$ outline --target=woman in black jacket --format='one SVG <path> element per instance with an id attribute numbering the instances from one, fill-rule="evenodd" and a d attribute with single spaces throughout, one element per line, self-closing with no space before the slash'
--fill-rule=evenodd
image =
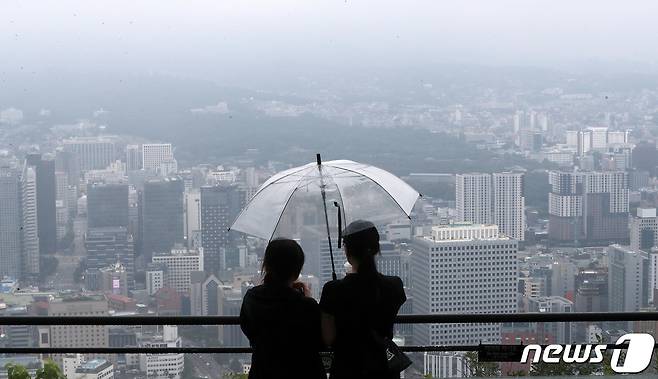
<path id="1" fill-rule="evenodd" d="M 311 297 L 309 289 L 305 284 L 296 281 L 304 263 L 304 253 L 298 243 L 289 239 L 275 239 L 268 244 L 263 261 L 264 278 L 262 284 L 248 290 L 244 297 L 240 315 L 240 324 L 244 333 L 248 338 L 253 349 L 251 367 L 249 379 L 327 379 L 319 353 L 321 348 L 320 311 L 317 302 Z"/>
<path id="2" fill-rule="evenodd" d="M 358 220 L 350 224 L 344 231 L 344 250 L 348 261 L 352 267 L 352 272 L 342 279 L 326 283 L 323 289 L 321 300 L 323 338 L 326 344 L 335 350 L 330 379 L 384 379 L 399 378 L 399 373 L 388 371 L 386 351 L 381 342 L 387 339 L 392 339 L 394 319 L 400 307 L 406 300 L 402 282 L 399 277 L 382 275 L 376 270 L 375 257 L 380 251 L 378 231 L 371 222 Z"/>

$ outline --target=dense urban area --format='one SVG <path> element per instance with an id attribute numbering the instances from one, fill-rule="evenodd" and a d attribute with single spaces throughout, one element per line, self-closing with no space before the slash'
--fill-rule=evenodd
<path id="1" fill-rule="evenodd" d="M 0 315 L 92 316 L 97 315 L 238 315 L 245 290 L 261 282 L 260 269 L 266 241 L 228 230 L 232 222 L 264 181 L 278 171 L 314 161 L 316 152 L 332 159 L 351 159 L 392 171 L 423 194 L 410 217 L 378 226 L 383 242 L 377 266 L 382 273 L 402 277 L 407 295 L 401 314 L 653 311 L 658 287 L 657 148 L 658 92 L 641 85 L 618 86 L 565 76 L 548 87 L 516 84 L 447 86 L 426 80 L 406 85 L 392 95 L 390 84 L 377 79 L 329 86 L 300 79 L 298 92 L 217 93 L 216 101 L 150 119 L 130 115 L 135 106 L 92 96 L 93 110 L 73 116 L 46 108 L 7 106 L 0 113 Z M 0 326 L 0 347 L 248 346 L 238 326 L 58 326 Z M 399 344 L 432 345 L 586 343 L 614 340 L 627 331 L 657 331 L 655 322 L 399 325 L 394 332 Z M 67 378 L 189 378 L 238 377 L 249 371 L 250 355 L 146 354 L 91 356 L 54 355 Z M 413 353 L 414 364 L 405 376 L 450 377 L 528 373 L 542 368 L 518 364 L 479 364 L 465 352 Z M 311 227 L 292 232 L 308 255 L 301 279 L 309 284 L 316 299 L 331 276 L 326 237 Z M 0 366 L 16 361 L 34 371 L 44 364 L 40 355 L 0 356 Z M 335 251 L 338 276 L 345 275 L 345 256 Z M 140 122 L 163 126 L 131 131 Z M 307 224 L 325 222 L 317 215 L 306 215 Z"/>

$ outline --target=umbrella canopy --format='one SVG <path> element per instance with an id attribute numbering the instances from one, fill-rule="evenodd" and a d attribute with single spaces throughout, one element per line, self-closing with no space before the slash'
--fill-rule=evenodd
<path id="1" fill-rule="evenodd" d="M 268 240 L 279 236 L 298 237 L 304 230 L 308 231 L 315 226 L 335 230 L 339 211 L 345 224 L 358 219 L 368 220 L 380 225 L 403 217 L 408 218 L 415 203 L 421 194 L 393 174 L 373 166 L 348 160 L 338 160 L 321 162 L 319 156 L 317 162 L 283 171 L 271 177 L 261 186 L 234 222 L 231 229 Z"/>

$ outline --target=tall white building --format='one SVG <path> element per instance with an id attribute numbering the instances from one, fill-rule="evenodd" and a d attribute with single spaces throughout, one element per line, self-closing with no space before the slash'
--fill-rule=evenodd
<path id="1" fill-rule="evenodd" d="M 488 224 L 492 223 L 492 207 L 491 207 L 492 193 L 491 174 L 473 173 L 475 174 L 456 174 L 456 197 L 457 221 L 464 222 L 469 222 L 477 224 Z"/>
<path id="2" fill-rule="evenodd" d="M 518 241 L 500 234 L 497 225 L 475 225 L 468 223 L 433 226 L 431 236 L 417 237 L 412 241 L 412 290 L 415 313 L 426 314 L 466 314 L 489 313 L 517 313 L 517 281 L 518 277 L 517 258 Z M 500 324 L 444 324 L 436 325 L 424 324 L 414 326 L 414 344 L 449 345 L 488 343 L 500 343 L 501 335 Z"/>
<path id="3" fill-rule="evenodd" d="M 146 170 L 159 170 L 161 165 L 165 162 L 171 161 L 174 159 L 172 145 L 168 143 L 164 144 L 158 143 L 153 143 L 149 144 L 142 144 L 142 167 Z"/>
<path id="4" fill-rule="evenodd" d="M 204 258 L 203 249 L 193 250 L 189 250 L 185 248 L 175 247 L 169 253 L 153 255 L 152 263 L 157 264 L 161 264 L 167 267 L 167 286 L 173 288 L 180 294 L 188 294 L 190 290 L 191 277 L 191 273 L 195 271 L 204 271 Z"/>
<path id="5" fill-rule="evenodd" d="M 524 241 L 525 221 L 525 202 L 523 181 L 525 174 L 516 172 L 506 172 L 490 174 L 456 174 L 456 196 L 457 222 L 470 222 L 476 224 L 496 224 L 503 234 L 520 241 Z"/>
<path id="6" fill-rule="evenodd" d="M 523 183 L 524 177 L 522 173 L 505 172 L 507 173 L 492 173 L 493 190 L 492 207 L 493 223 L 499 226 L 500 231 L 504 234 L 520 241 L 524 241 L 525 223 L 525 206 L 524 187 Z"/>
<path id="7" fill-rule="evenodd" d="M 37 219 L 37 185 L 36 170 L 32 167 L 26 164 L 23 169 L 21 183 L 22 231 L 22 253 L 24 277 L 33 280 L 37 279 L 40 271 L 39 250 L 39 235 Z"/>

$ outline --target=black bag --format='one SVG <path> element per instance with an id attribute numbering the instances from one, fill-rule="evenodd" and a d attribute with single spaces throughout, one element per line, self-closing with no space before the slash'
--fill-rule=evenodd
<path id="1" fill-rule="evenodd" d="M 385 353 L 387 370 L 389 373 L 396 374 L 400 373 L 410 366 L 411 366 L 412 362 L 408 356 L 399 348 L 395 342 L 387 337 L 382 337 L 373 330 L 371 330 L 374 340 Z"/>

